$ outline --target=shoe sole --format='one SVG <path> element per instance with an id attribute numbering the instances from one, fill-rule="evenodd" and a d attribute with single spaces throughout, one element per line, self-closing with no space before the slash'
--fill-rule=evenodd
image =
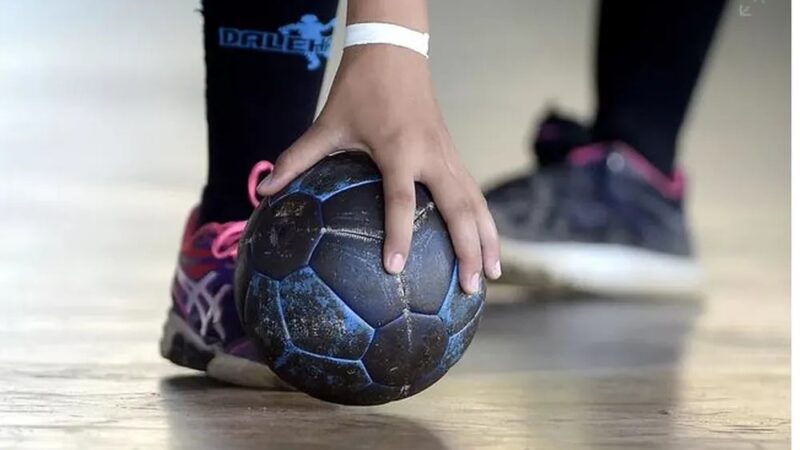
<path id="1" fill-rule="evenodd" d="M 678 297 L 696 298 L 702 295 L 703 272 L 699 265 L 689 258 L 663 254 L 621 245 L 581 243 L 534 243 L 505 238 L 501 238 L 503 274 L 502 281 L 515 284 L 542 287 L 604 295 Z"/>
<path id="2" fill-rule="evenodd" d="M 221 346 L 208 345 L 203 340 L 176 312 L 170 311 L 163 327 L 163 334 L 160 344 L 160 352 L 163 357 L 181 366 L 206 372 L 209 377 L 225 382 L 247 387 L 263 388 L 285 390 L 292 390 L 290 386 L 278 378 L 267 365 L 258 363 L 244 358 L 225 353 Z"/>

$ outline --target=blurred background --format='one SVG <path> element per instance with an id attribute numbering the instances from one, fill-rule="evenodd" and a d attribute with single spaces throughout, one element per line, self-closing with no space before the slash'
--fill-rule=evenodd
<path id="1" fill-rule="evenodd" d="M 185 214 L 198 201 L 206 170 L 202 22 L 197 1 L 0 0 L 0 325 L 0 446 L 40 447 L 43 442 L 173 446 L 202 437 L 187 431 L 233 420 L 211 410 L 220 397 L 202 397 L 203 381 L 167 382 L 164 377 L 186 374 L 157 357 L 156 345 Z M 789 223 L 790 1 L 730 1 L 682 136 L 680 157 L 690 176 L 690 213 L 709 284 L 704 301 L 677 304 L 535 298 L 516 309 L 500 306 L 487 316 L 475 344 L 453 374 L 430 394 L 383 410 L 390 418 L 337 412 L 334 418 L 351 426 L 381 430 L 397 442 L 423 436 L 418 448 L 535 448 L 589 442 L 635 446 L 643 428 L 666 446 L 699 443 L 716 448 L 787 445 L 789 426 Z M 592 71 L 595 1 L 580 0 L 439 0 L 431 2 L 432 36 L 431 63 L 445 117 L 468 168 L 482 184 L 529 165 L 529 132 L 548 104 L 587 118 L 593 111 Z M 224 412 L 262 415 L 251 433 L 277 432 L 272 397 L 254 397 L 214 385 L 225 393 Z M 473 395 L 454 407 L 433 400 L 473 386 Z M 507 304 L 521 295 L 490 289 L 489 301 Z M 248 439 L 218 430 L 230 445 L 248 447 Z M 120 433 L 137 429 L 148 431 L 132 441 L 120 441 Z M 519 317 L 517 328 L 501 326 L 504 315 Z M 622 422 L 654 413 L 654 422 Z M 492 431 L 480 428 L 483 420 L 498 421 Z M 327 409 L 302 419 L 319 420 Z M 303 416 L 284 400 L 281 407 Z M 609 375 L 625 381 L 619 388 Z"/>

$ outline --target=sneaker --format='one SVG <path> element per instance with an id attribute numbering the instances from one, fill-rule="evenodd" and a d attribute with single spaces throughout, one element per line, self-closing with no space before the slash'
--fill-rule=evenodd
<path id="1" fill-rule="evenodd" d="M 238 241 L 243 231 L 245 222 L 212 223 L 198 224 L 199 209 L 195 208 L 190 215 L 184 232 L 177 266 L 172 285 L 172 305 L 165 323 L 160 347 L 161 355 L 176 364 L 205 372 L 212 378 L 248 387 L 282 388 L 286 387 L 269 368 L 255 345 L 244 333 L 236 307 L 233 289 L 233 281 Z M 270 163 L 259 163 L 254 168 L 250 178 L 251 201 L 257 204 L 254 193 L 257 180 L 262 173 L 271 169 Z"/>
<path id="2" fill-rule="evenodd" d="M 542 213 L 553 199 L 560 196 L 561 192 L 551 192 L 555 189 L 562 190 L 568 167 L 566 163 L 567 156 L 572 149 L 589 144 L 591 140 L 589 132 L 586 128 L 569 118 L 550 112 L 540 125 L 532 149 L 536 167 L 514 177 L 509 178 L 488 190 L 485 194 L 501 235 L 518 227 L 525 228 L 527 223 L 539 221 Z M 507 268 L 503 267 L 505 276 Z"/>
<path id="3" fill-rule="evenodd" d="M 540 166 L 533 174 L 512 179 L 490 190 L 486 196 L 501 238 L 504 281 L 516 284 L 551 287 L 605 295 L 638 295 L 697 296 L 701 291 L 702 272 L 694 257 L 683 210 L 684 176 L 679 170 L 669 175 L 663 174 L 632 148 L 623 142 L 588 143 L 590 133 L 574 122 L 552 115 L 544 122 L 534 145 Z"/>

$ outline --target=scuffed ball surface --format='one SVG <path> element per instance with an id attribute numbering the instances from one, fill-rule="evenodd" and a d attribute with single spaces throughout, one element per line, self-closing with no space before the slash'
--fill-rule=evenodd
<path id="1" fill-rule="evenodd" d="M 362 405 L 379 404 L 408 397 L 429 387 L 460 359 L 475 333 L 485 297 L 485 288 L 470 297 L 462 292 L 457 281 L 457 264 L 447 229 L 426 188 L 416 184 L 417 203 L 412 248 L 405 270 L 398 277 L 385 272 L 382 263 L 384 216 L 381 175 L 368 155 L 358 152 L 343 152 L 324 159 L 275 196 L 262 203 L 253 214 L 240 245 L 236 279 L 237 306 L 245 328 L 261 346 L 269 365 L 281 379 L 312 396 L 331 402 Z"/>

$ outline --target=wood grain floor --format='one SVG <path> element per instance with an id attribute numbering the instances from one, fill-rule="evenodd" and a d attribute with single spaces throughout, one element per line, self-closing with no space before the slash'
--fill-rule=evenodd
<path id="1" fill-rule="evenodd" d="M 418 397 L 383 407 L 350 408 L 328 405 L 295 393 L 253 391 L 220 384 L 161 360 L 156 349 L 183 217 L 196 199 L 205 173 L 200 22 L 194 1 L 73 1 L 14 2 L 0 18 L 0 221 L 0 448 L 417 449 L 570 449 L 574 448 L 719 449 L 788 448 L 789 426 L 788 1 L 756 5 L 750 17 L 740 17 L 731 6 L 684 137 L 683 156 L 693 177 L 691 208 L 708 282 L 707 297 L 696 301 L 554 297 L 495 285 L 478 336 L 462 362 L 442 381 Z M 451 1 L 432 2 L 437 44 L 432 62 L 445 113 L 468 165 L 482 182 L 526 163 L 524 141 L 531 115 L 551 99 L 582 115 L 591 112 L 590 70 L 591 10 L 584 1 L 463 0 L 456 9 Z M 505 32 L 475 35 L 476 23 Z"/>

